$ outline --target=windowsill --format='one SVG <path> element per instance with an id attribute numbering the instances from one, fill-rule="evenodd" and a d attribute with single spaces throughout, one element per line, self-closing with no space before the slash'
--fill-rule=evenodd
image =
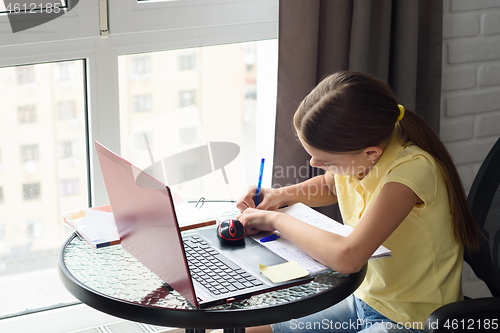
<path id="1" fill-rule="evenodd" d="M 78 304 L 57 309 L 44 311 L 0 320 L 0 332 L 5 333 L 33 332 L 42 333 L 65 333 L 86 328 L 99 326 L 121 321 L 123 319 L 97 311 L 86 305 L 82 304 Z"/>

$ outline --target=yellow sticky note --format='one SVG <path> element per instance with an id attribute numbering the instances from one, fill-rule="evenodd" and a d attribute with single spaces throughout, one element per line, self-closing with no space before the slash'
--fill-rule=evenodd
<path id="1" fill-rule="evenodd" d="M 289 262 L 272 266 L 267 266 L 260 264 L 260 269 L 262 273 L 274 283 L 277 283 L 296 279 L 300 278 L 305 277 L 310 273 L 294 261 Z"/>

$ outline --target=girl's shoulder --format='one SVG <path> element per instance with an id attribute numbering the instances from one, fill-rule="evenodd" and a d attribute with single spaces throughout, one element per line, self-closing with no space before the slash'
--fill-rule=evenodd
<path id="1" fill-rule="evenodd" d="M 440 180 L 440 170 L 435 160 L 430 154 L 414 144 L 406 144 L 399 154 L 389 167 L 382 182 L 384 184 L 388 182 L 399 182 L 411 188 L 424 202 L 428 203 L 433 202 L 435 193 Z"/>
<path id="2" fill-rule="evenodd" d="M 407 142 L 409 143 L 404 144 L 400 153 L 393 162 L 391 166 L 394 167 L 398 165 L 403 163 L 412 162 L 420 164 L 428 164 L 428 167 L 434 168 L 438 166 L 437 165 L 435 160 L 431 154 L 411 142 Z"/>

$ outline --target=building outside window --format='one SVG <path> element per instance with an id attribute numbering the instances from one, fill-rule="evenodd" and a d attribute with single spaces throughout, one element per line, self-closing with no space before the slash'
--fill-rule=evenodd
<path id="1" fill-rule="evenodd" d="M 240 154 L 225 169 L 228 173 L 229 186 L 219 186 L 219 182 L 225 182 L 224 174 L 216 171 L 198 178 L 200 171 L 198 165 L 182 166 L 179 173 L 184 175 L 181 179 L 192 179 L 184 183 L 169 184 L 167 171 L 163 172 L 159 169 L 149 169 L 157 179 L 164 179 L 172 191 L 189 200 L 195 200 L 201 196 L 213 196 L 219 198 L 225 198 L 246 188 L 246 184 L 253 184 L 259 160 L 256 156 L 264 156 L 260 149 L 271 149 L 273 145 L 256 143 L 264 136 L 257 136 L 255 128 L 259 117 L 259 128 L 265 128 L 265 133 L 273 133 L 273 110 L 275 106 L 273 88 L 276 81 L 266 75 L 276 72 L 276 67 L 267 64 L 266 53 L 278 46 L 276 41 L 227 44 L 148 53 L 154 64 L 162 64 L 154 70 L 148 83 L 134 81 L 127 66 L 134 55 L 119 56 L 119 64 L 122 69 L 119 73 L 121 155 L 133 164 L 142 169 L 150 168 L 152 160 L 157 161 L 179 154 L 189 149 L 206 146 L 210 142 L 229 142 L 237 144 L 240 148 Z M 129 102 L 131 96 L 143 94 L 146 89 L 150 92 L 156 106 L 150 112 L 136 113 Z M 196 54 L 197 70 L 187 71 L 179 68 L 179 61 L 183 56 Z M 148 133 L 149 149 L 145 142 L 144 133 Z M 251 72 L 246 69 L 249 63 L 253 63 Z M 260 64 L 262 68 L 257 76 L 257 68 Z"/>
<path id="2" fill-rule="evenodd" d="M 20 67 L 16 67 L 16 83 L 19 85 L 25 85 L 35 83 L 35 74 L 34 67 L 32 66 L 18 66 Z"/>
<path id="3" fill-rule="evenodd" d="M 39 220 L 36 220 L 32 221 L 27 221 L 26 224 L 26 236 L 29 238 L 36 238 L 41 236 L 42 234 L 42 227 L 43 229 L 42 222 Z"/>
<path id="4" fill-rule="evenodd" d="M 136 95 L 132 97 L 132 111 L 136 113 L 141 112 L 151 111 L 152 109 L 152 96 L 149 94 L 144 94 L 140 95 Z"/>
<path id="5" fill-rule="evenodd" d="M 183 128 L 179 129 L 180 144 L 185 145 L 191 145 L 195 144 L 198 140 L 198 128 L 196 127 L 190 127 L 186 128 Z"/>
<path id="6" fill-rule="evenodd" d="M 147 149 L 147 147 L 151 147 L 154 143 L 153 139 L 152 134 L 151 132 L 143 132 L 139 133 L 134 133 L 133 138 L 132 148 L 135 149 L 141 150 L 142 149 Z"/>
<path id="7" fill-rule="evenodd" d="M 132 75 L 141 75 L 150 74 L 152 71 L 151 61 L 151 57 L 148 55 L 136 55 L 131 58 L 131 69 Z"/>
<path id="8" fill-rule="evenodd" d="M 68 120 L 76 118 L 76 106 L 74 101 L 62 101 L 64 102 L 59 102 L 57 105 L 58 115 L 58 119 L 61 120 Z"/>
<path id="9" fill-rule="evenodd" d="M 197 100 L 196 97 L 196 90 L 188 90 L 184 91 L 180 91 L 179 94 L 179 107 L 184 107 L 192 105 L 196 105 Z"/>
<path id="10" fill-rule="evenodd" d="M 61 195 L 64 196 L 80 195 L 79 179 L 77 178 L 73 178 L 69 179 L 62 179 L 61 182 Z"/>
<path id="11" fill-rule="evenodd" d="M 85 76 L 83 60 L 71 60 L 73 81 L 70 85 L 64 81 L 56 81 L 54 74 L 64 68 L 60 62 L 44 62 L 26 66 L 0 66 L 0 99 L 2 103 L 0 110 L 0 148 L 2 157 L 10 156 L 0 162 L 0 184 L 3 201 L 1 205 L 1 222 L 4 226 L 5 237 L 0 247 L 0 299 L 12 299 L 8 303 L 0 302 L 0 318 L 9 314 L 75 301 L 62 286 L 53 285 L 58 280 L 57 265 L 57 254 L 61 245 L 71 232 L 61 221 L 61 212 L 88 207 L 87 175 L 88 171 L 86 144 L 76 144 L 87 141 L 87 132 L 85 118 Z M 37 78 L 36 84 L 27 90 L 24 85 L 17 85 L 17 73 L 28 67 L 32 76 Z M 61 190 L 61 180 L 77 178 L 82 182 L 69 181 Z M 33 285 L 29 292 L 23 292 L 21 285 Z M 18 296 L 12 298 L 9 293 L 15 289 Z M 17 260 L 9 259 L 15 251 Z M 2 60 L 5 54 L 2 48 Z"/>
<path id="12" fill-rule="evenodd" d="M 23 187 L 23 200 L 27 201 L 28 200 L 33 200 L 40 199 L 41 197 L 41 193 L 40 184 L 38 181 L 37 183 L 33 183 L 23 184 L 22 189 Z"/>
<path id="13" fill-rule="evenodd" d="M 61 63 L 56 63 L 54 67 L 54 76 L 56 81 L 62 82 L 66 82 L 73 81 L 74 77 L 74 65 L 70 62 L 59 62 Z"/>
<path id="14" fill-rule="evenodd" d="M 246 93 L 245 94 L 245 98 L 248 99 L 256 100 L 257 98 L 257 90 L 255 89 L 247 89 Z"/>
<path id="15" fill-rule="evenodd" d="M 178 57 L 178 68 L 180 71 L 187 70 L 191 70 L 196 68 L 196 53 L 192 53 L 190 54 L 180 54 Z"/>
<path id="16" fill-rule="evenodd" d="M 26 145 L 21 145 L 20 149 L 21 153 L 21 162 L 34 161 L 38 161 L 39 159 L 39 153 L 38 144 L 30 144 Z"/>
<path id="17" fill-rule="evenodd" d="M 59 142 L 59 154 L 60 158 L 68 158 L 73 157 L 77 155 L 78 148 L 77 147 L 77 141 L 75 140 L 65 140 L 67 141 L 63 141 Z"/>
<path id="18" fill-rule="evenodd" d="M 17 108 L 18 118 L 18 124 L 35 123 L 37 120 L 37 116 L 36 105 L 32 104 L 33 105 L 28 105 L 20 106 Z"/>

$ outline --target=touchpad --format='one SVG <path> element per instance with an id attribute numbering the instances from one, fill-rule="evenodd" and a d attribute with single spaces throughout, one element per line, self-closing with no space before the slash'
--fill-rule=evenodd
<path id="1" fill-rule="evenodd" d="M 246 236 L 245 243 L 245 248 L 236 248 L 231 250 L 232 255 L 237 256 L 240 260 L 244 261 L 250 265 L 254 267 L 259 267 L 259 264 L 270 266 L 280 264 L 287 261 L 270 250 L 261 245 L 252 239 Z"/>
<path id="2" fill-rule="evenodd" d="M 244 238 L 244 242 L 240 242 L 228 245 L 220 242 L 216 235 L 216 232 L 212 228 L 198 231 L 198 233 L 204 237 L 211 245 L 219 250 L 227 257 L 236 262 L 243 262 L 255 269 L 259 269 L 259 264 L 270 266 L 288 262 L 281 257 L 257 242 L 248 236 Z"/>

